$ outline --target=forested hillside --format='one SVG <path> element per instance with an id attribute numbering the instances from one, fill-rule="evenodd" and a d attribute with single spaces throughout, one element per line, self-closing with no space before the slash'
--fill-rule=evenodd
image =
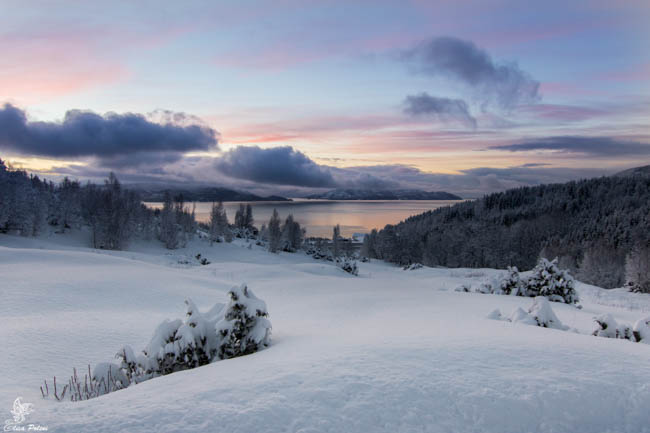
<path id="1" fill-rule="evenodd" d="M 647 279 L 650 244 L 650 177 L 641 170 L 630 174 L 557 184 L 525 187 L 488 195 L 481 199 L 438 209 L 414 216 L 397 225 L 388 225 L 378 232 L 374 231 L 365 239 L 364 251 L 367 255 L 403 265 L 418 262 L 431 266 L 503 268 L 514 265 L 522 269 L 531 269 L 540 255 L 549 258 L 558 257 L 561 265 L 570 269 L 584 281 L 610 288 L 622 286 L 626 281 Z"/>

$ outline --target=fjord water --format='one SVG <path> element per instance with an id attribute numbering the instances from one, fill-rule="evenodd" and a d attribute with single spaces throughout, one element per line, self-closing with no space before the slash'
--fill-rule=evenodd
<path id="1" fill-rule="evenodd" d="M 333 225 L 340 224 L 342 236 L 350 236 L 354 233 L 367 233 L 374 228 L 381 229 L 387 224 L 395 224 L 411 216 L 444 206 L 449 206 L 459 202 L 458 200 L 400 200 L 386 201 L 376 200 L 342 201 L 294 199 L 293 201 L 271 202 L 250 202 L 256 226 L 266 225 L 275 207 L 283 220 L 290 213 L 307 231 L 307 236 L 331 237 Z M 208 222 L 212 203 L 196 202 L 196 217 L 198 221 Z M 232 223 L 240 202 L 225 202 L 224 206 L 229 220 Z M 150 207 L 161 208 L 163 203 L 145 203 Z"/>

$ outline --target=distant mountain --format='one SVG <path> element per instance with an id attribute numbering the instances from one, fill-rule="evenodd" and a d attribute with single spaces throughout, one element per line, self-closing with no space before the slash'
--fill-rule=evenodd
<path id="1" fill-rule="evenodd" d="M 163 189 L 149 189 L 140 187 L 135 188 L 141 195 L 143 201 L 150 202 L 159 202 L 163 201 L 165 191 L 169 191 L 174 197 L 182 194 L 184 201 L 189 202 L 193 201 L 200 202 L 216 202 L 221 201 L 225 202 L 240 201 L 291 201 L 291 199 L 279 196 L 271 196 L 263 197 L 250 193 L 217 187 L 205 187 L 193 189 L 179 189 L 175 188 Z"/>
<path id="2" fill-rule="evenodd" d="M 446 192 L 431 192 L 419 190 L 406 189 L 400 190 L 375 190 L 353 189 L 336 189 L 324 193 L 314 194 L 305 198 L 312 199 L 341 200 L 461 200 L 462 198 L 456 195 Z"/>
<path id="3" fill-rule="evenodd" d="M 645 165 L 647 166 L 643 166 L 629 169 L 615 174 L 615 176 L 650 176 L 650 165 Z"/>

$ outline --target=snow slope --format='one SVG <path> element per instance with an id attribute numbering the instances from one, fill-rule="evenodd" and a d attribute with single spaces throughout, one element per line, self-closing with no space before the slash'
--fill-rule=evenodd
<path id="1" fill-rule="evenodd" d="M 425 268 L 407 272 L 382 262 L 360 263 L 360 277 L 352 277 L 329 263 L 314 260 L 302 254 L 270 254 L 255 247 L 249 250 L 243 242 L 211 246 L 198 240 L 185 249 L 169 253 L 154 242 L 134 245 L 128 253 L 86 250 L 74 236 L 34 240 L 0 235 L 0 342 L 4 352 L 0 360 L 0 412 L 9 420 L 12 402 L 19 396 L 35 406 L 27 422 L 48 426 L 52 432 L 175 432 L 179 431 L 242 432 L 650 432 L 650 345 L 588 336 L 593 328 L 592 316 L 609 312 L 620 322 L 632 322 L 650 313 L 650 296 L 621 294 L 579 284 L 578 291 L 585 298 L 582 311 L 567 305 L 551 304 L 559 320 L 580 333 L 541 328 L 485 319 L 497 307 L 506 315 L 519 306 L 528 310 L 533 299 L 454 292 L 456 286 L 498 276 L 501 271 Z M 108 361 L 124 343 L 140 350 L 147 343 L 156 325 L 165 318 L 182 318 L 184 297 L 191 297 L 201 309 L 226 300 L 227 289 L 244 281 L 267 303 L 273 328 L 273 344 L 262 352 L 162 377 L 89 401 L 74 403 L 41 399 L 39 388 L 44 378 L 69 376 L 73 365 L 82 370 L 89 364 Z M 182 264 L 199 252 L 213 263 L 204 266 Z"/>

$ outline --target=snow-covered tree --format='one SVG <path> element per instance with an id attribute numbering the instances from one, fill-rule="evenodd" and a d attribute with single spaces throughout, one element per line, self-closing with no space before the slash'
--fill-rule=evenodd
<path id="1" fill-rule="evenodd" d="M 624 257 L 615 250 L 601 243 L 596 243 L 589 246 L 585 251 L 579 265 L 577 276 L 581 281 L 591 284 L 599 285 L 606 288 L 611 288 L 620 287 L 624 281 L 624 270 L 623 261 Z"/>
<path id="2" fill-rule="evenodd" d="M 522 283 L 521 278 L 517 267 L 507 267 L 507 274 L 500 282 L 499 287 L 502 293 L 506 295 L 517 295 L 521 296 L 520 290 L 522 289 Z"/>
<path id="3" fill-rule="evenodd" d="M 160 214 L 160 227 L 159 238 L 164 243 L 166 248 L 171 249 L 175 249 L 182 245 L 181 238 L 182 234 L 176 220 L 177 215 L 174 209 L 174 204 L 170 193 L 167 190 L 164 195 L 163 203 L 163 207 Z"/>
<path id="4" fill-rule="evenodd" d="M 650 245 L 637 244 L 626 257 L 625 269 L 627 284 L 631 291 L 643 293 L 650 293 Z"/>
<path id="5" fill-rule="evenodd" d="M 337 225 L 333 227 L 332 244 L 332 246 L 331 251 L 334 258 L 335 258 L 339 257 L 340 253 L 340 225 L 337 224 Z"/>
<path id="6" fill-rule="evenodd" d="M 574 286 L 574 280 L 567 270 L 560 270 L 556 260 L 550 261 L 542 257 L 535 268 L 531 271 L 531 275 L 525 280 L 525 295 L 530 297 L 545 296 L 551 301 L 573 304 L 578 302 L 578 296 Z"/>
<path id="7" fill-rule="evenodd" d="M 209 232 L 210 242 L 218 242 L 225 241 L 229 242 L 232 240 L 232 236 L 228 224 L 226 212 L 222 202 L 215 204 L 213 201 L 210 215 Z"/>
<path id="8" fill-rule="evenodd" d="M 275 208 L 271 217 L 269 221 L 267 229 L 268 233 L 269 251 L 274 253 L 278 251 L 280 247 L 281 241 L 282 232 L 280 226 L 280 221 L 277 210 Z"/>
<path id="9" fill-rule="evenodd" d="M 249 229 L 249 230 L 253 228 L 254 220 L 253 216 L 252 207 L 250 203 L 247 203 L 243 217 L 243 224 L 245 228 Z"/>
<path id="10" fill-rule="evenodd" d="M 242 230 L 245 226 L 245 205 L 242 203 L 240 203 L 239 208 L 235 213 L 234 224 L 236 228 Z"/>
<path id="11" fill-rule="evenodd" d="M 230 301 L 226 306 L 223 318 L 216 325 L 216 329 L 219 340 L 218 345 L 218 356 L 222 359 L 231 358 L 253 353 L 270 345 L 271 327 L 265 302 L 256 297 L 252 291 L 244 283 L 240 287 L 234 287 L 229 291 Z"/>
<path id="12" fill-rule="evenodd" d="M 374 247 L 373 242 L 374 242 L 374 238 L 367 234 L 365 234 L 363 240 L 359 255 L 362 259 L 366 258 L 366 259 L 374 255 L 373 251 Z"/>
<path id="13" fill-rule="evenodd" d="M 281 229 L 282 235 L 281 234 L 282 242 L 282 250 L 289 252 L 295 252 L 301 247 L 304 236 L 304 230 L 301 228 L 299 223 L 295 221 L 292 214 L 289 214 L 286 219 L 284 224 Z"/>

